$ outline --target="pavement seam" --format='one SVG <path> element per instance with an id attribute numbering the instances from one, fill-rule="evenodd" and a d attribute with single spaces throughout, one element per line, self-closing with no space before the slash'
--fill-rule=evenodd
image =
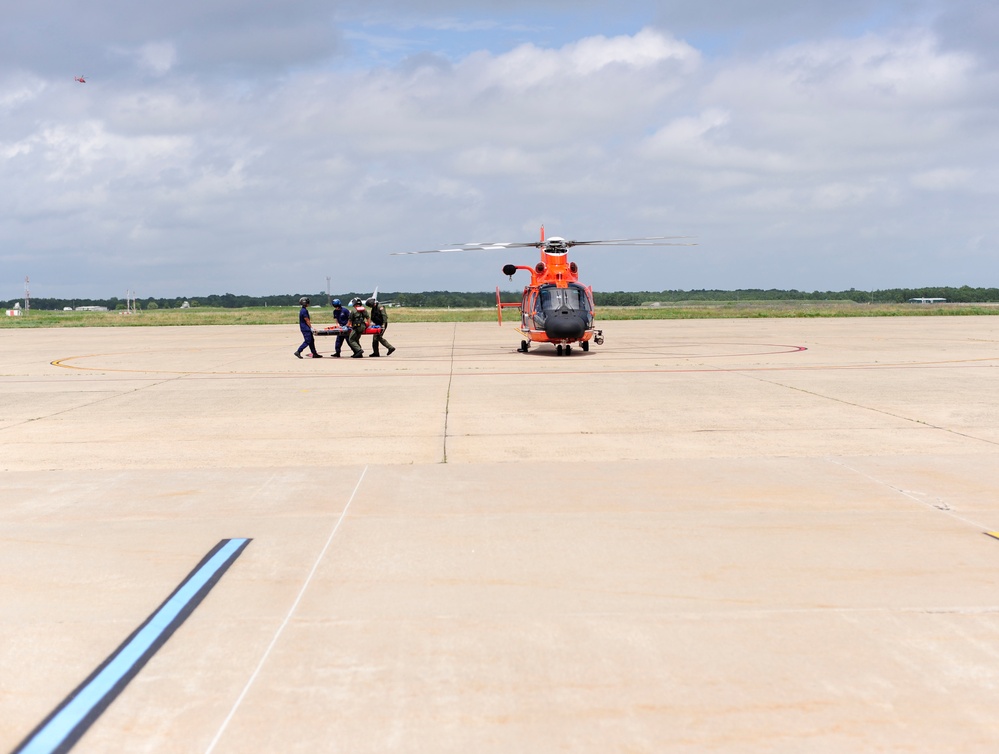
<path id="1" fill-rule="evenodd" d="M 943 506 L 928 500 L 924 500 L 912 493 L 902 488 L 878 478 L 866 472 L 854 467 L 840 459 L 828 457 L 825 460 L 863 477 L 877 484 L 885 487 L 922 506 L 945 514 L 956 520 L 981 531 L 987 531 L 990 527 L 957 514 L 953 508 L 944 501 L 940 500 Z"/>
<path id="2" fill-rule="evenodd" d="M 46 420 L 84 408 L 88 408 L 107 401 L 126 396 L 171 382 L 176 381 L 180 377 L 170 377 L 172 378 L 162 379 L 150 384 L 140 386 L 133 389 L 121 392 L 116 391 L 109 395 L 105 395 L 92 401 L 80 404 L 56 411 L 48 414 L 32 417 L 7 426 L 0 429 L 7 430 L 23 426 L 34 422 Z"/>
<path id="3" fill-rule="evenodd" d="M 284 619 L 278 628 L 264 652 L 250 677 L 206 750 L 206 754 L 211 754 L 222 737 L 229 724 L 261 671 L 296 610 L 316 573 L 360 488 L 369 467 L 365 466 L 348 500 L 340 514 L 332 530 Z"/>
<path id="4" fill-rule="evenodd" d="M 445 405 L 442 450 L 442 463 L 447 464 L 447 443 L 448 431 L 449 409 L 451 389 L 454 374 L 455 354 L 455 347 L 457 331 L 457 323 L 455 323 L 452 335 L 448 381 Z"/>
<path id="5" fill-rule="evenodd" d="M 817 397 L 852 407 L 885 415 L 897 419 L 913 423 L 923 427 L 949 433 L 959 437 L 998 446 L 999 442 L 976 436 L 950 428 L 933 424 L 924 420 L 903 415 L 882 409 L 872 407 L 795 386 L 789 385 L 773 380 L 768 380 L 758 376 L 736 371 L 744 376 L 764 383 L 796 391 L 810 396 Z"/>

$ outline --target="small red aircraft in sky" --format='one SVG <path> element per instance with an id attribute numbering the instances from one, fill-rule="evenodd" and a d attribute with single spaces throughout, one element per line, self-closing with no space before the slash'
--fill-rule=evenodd
<path id="1" fill-rule="evenodd" d="M 73 77 L 75 81 L 81 83 L 86 83 L 86 77 L 82 75 L 80 76 Z"/>
<path id="2" fill-rule="evenodd" d="M 540 241 L 513 243 L 466 243 L 450 248 L 411 252 L 398 252 L 394 254 L 421 254 L 536 247 L 540 252 L 540 261 L 533 266 L 508 264 L 502 268 L 503 274 L 511 277 L 519 270 L 527 271 L 532 278 L 523 291 L 522 301 L 518 303 L 501 303 L 499 287 L 496 291 L 498 320 L 502 325 L 502 308 L 517 307 L 521 312 L 520 325 L 517 330 L 523 337 L 518 351 L 527 353 L 532 343 L 551 343 L 559 356 L 571 354 L 573 343 L 578 343 L 584 352 L 589 350 L 591 340 L 598 345 L 603 344 L 603 331 L 594 327 L 594 307 L 592 287 L 580 284 L 577 264 L 567 260 L 568 249 L 575 246 L 695 246 L 695 243 L 677 242 L 690 237 L 679 236 L 577 241 L 554 236 L 546 238 L 542 225 Z"/>

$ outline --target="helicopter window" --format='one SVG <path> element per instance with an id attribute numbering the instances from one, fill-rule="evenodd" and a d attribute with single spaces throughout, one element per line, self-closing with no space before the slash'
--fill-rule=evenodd
<path id="1" fill-rule="evenodd" d="M 531 319 L 534 319 L 536 326 L 543 327 L 543 316 L 539 325 L 538 321 L 537 312 L 539 303 L 537 293 L 531 293 L 526 306 L 522 306 L 522 319 L 524 328 L 529 327 Z"/>
<path id="2" fill-rule="evenodd" d="M 542 296 L 538 293 L 533 293 L 531 297 L 530 308 L 530 315 L 533 321 L 534 328 L 543 329 L 546 317 L 542 305 Z M 525 311 L 525 319 L 527 313 Z"/>
<path id="3" fill-rule="evenodd" d="M 583 288 L 577 285 L 571 285 L 566 288 L 558 288 L 554 286 L 546 286 L 541 288 L 540 293 L 541 310 L 546 311 L 560 310 L 564 307 L 572 311 L 590 311 L 589 300 Z"/>

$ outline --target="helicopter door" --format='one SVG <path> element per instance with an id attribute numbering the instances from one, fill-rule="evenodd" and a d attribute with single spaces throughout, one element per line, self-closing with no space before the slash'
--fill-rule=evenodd
<path id="1" fill-rule="evenodd" d="M 524 329 L 533 330 L 544 330 L 544 313 L 541 306 L 540 296 L 535 289 L 526 298 L 526 303 L 522 310 L 523 325 Z"/>

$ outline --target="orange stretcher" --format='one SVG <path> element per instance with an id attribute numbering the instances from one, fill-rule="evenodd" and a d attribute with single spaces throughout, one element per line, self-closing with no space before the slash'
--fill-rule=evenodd
<path id="1" fill-rule="evenodd" d="M 321 329 L 316 327 L 313 332 L 317 336 L 326 336 L 349 335 L 351 328 L 344 326 L 332 326 Z M 369 324 L 364 333 L 370 335 L 382 333 L 382 327 L 378 325 L 373 325 Z"/>

